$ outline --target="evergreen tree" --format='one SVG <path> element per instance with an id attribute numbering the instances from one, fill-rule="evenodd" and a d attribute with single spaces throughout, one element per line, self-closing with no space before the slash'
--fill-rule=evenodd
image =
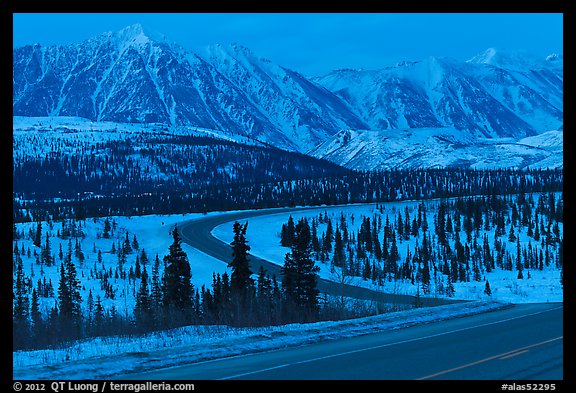
<path id="1" fill-rule="evenodd" d="M 134 277 L 137 279 L 141 278 L 142 270 L 140 262 L 140 258 L 139 255 L 136 255 L 135 265 L 134 270 Z"/>
<path id="2" fill-rule="evenodd" d="M 449 297 L 453 297 L 455 294 L 455 289 L 453 283 L 451 279 L 451 275 L 449 273 L 447 276 L 446 295 Z"/>
<path id="3" fill-rule="evenodd" d="M 163 291 L 162 284 L 159 271 L 160 267 L 160 261 L 157 253 L 156 255 L 152 269 L 151 290 L 151 311 L 153 315 L 153 320 L 154 328 L 161 328 L 163 323 L 162 313 L 163 295 Z"/>
<path id="4" fill-rule="evenodd" d="M 60 278 L 58 292 L 58 302 L 60 329 L 64 340 L 71 339 L 76 339 L 80 337 L 82 325 L 82 315 L 81 306 L 82 300 L 80 292 L 81 284 L 77 276 L 76 267 L 72 261 L 71 250 L 69 250 L 68 254 L 60 267 Z"/>
<path id="5" fill-rule="evenodd" d="M 512 224 L 510 227 L 508 239 L 509 242 L 516 242 L 517 239 L 515 234 L 514 227 Z"/>
<path id="6" fill-rule="evenodd" d="M 79 241 L 77 237 L 75 240 L 75 250 L 74 252 L 75 256 L 80 263 L 80 267 L 81 266 L 85 259 L 85 256 L 82 249 L 80 241 Z"/>
<path id="7" fill-rule="evenodd" d="M 316 320 L 319 309 L 318 296 L 319 292 L 317 288 L 319 267 L 315 266 L 314 262 L 311 257 L 311 237 L 309 225 L 306 219 L 300 219 L 295 228 L 295 234 L 294 243 L 291 248 L 291 252 L 286 254 L 284 264 L 282 268 L 283 280 L 283 287 L 290 317 L 303 321 L 307 321 Z"/>
<path id="8" fill-rule="evenodd" d="M 492 293 L 489 282 L 490 281 L 486 280 L 485 288 L 484 292 L 486 295 L 491 296 L 492 294 Z"/>
<path id="9" fill-rule="evenodd" d="M 447 205 L 443 200 L 439 205 L 436 215 L 435 226 L 435 231 L 438 238 L 438 243 L 444 246 L 447 245 L 446 226 L 446 213 Z"/>
<path id="10" fill-rule="evenodd" d="M 54 265 L 54 257 L 53 259 L 51 248 L 49 236 L 48 232 L 46 232 L 46 237 L 44 247 L 42 248 L 41 257 L 42 262 L 47 266 L 51 266 Z"/>
<path id="11" fill-rule="evenodd" d="M 273 303 L 274 301 L 272 297 L 272 283 L 263 266 L 260 266 L 258 274 L 256 291 L 257 311 L 257 317 L 259 322 L 264 325 L 272 325 L 272 315 L 274 306 Z"/>
<path id="12" fill-rule="evenodd" d="M 39 221 L 37 224 L 35 236 L 33 242 L 33 244 L 37 247 L 41 247 L 42 229 L 42 223 Z"/>
<path id="13" fill-rule="evenodd" d="M 23 263 L 21 258 L 17 257 L 17 263 L 16 274 L 14 278 L 13 294 L 13 345 L 15 349 L 25 349 L 29 344 L 29 333 L 30 329 L 29 318 L 29 314 L 30 310 L 29 305 L 29 299 L 26 287 L 27 279 L 24 274 L 23 267 Z"/>
<path id="14" fill-rule="evenodd" d="M 291 215 L 290 214 L 287 224 L 283 224 L 281 232 L 281 245 L 284 247 L 291 247 L 294 237 L 295 228 L 293 219 Z"/>
<path id="15" fill-rule="evenodd" d="M 139 243 L 137 239 L 136 234 L 133 235 L 132 245 L 132 249 L 137 250 L 139 249 Z"/>
<path id="16" fill-rule="evenodd" d="M 125 237 L 122 247 L 123 254 L 125 254 L 126 255 L 131 253 L 133 249 L 132 250 L 132 245 L 129 238 L 129 234 L 127 231 Z"/>
<path id="17" fill-rule="evenodd" d="M 108 217 L 106 217 L 104 224 L 103 234 L 102 236 L 106 239 L 110 238 L 111 225 Z"/>
<path id="18" fill-rule="evenodd" d="M 145 251 L 145 249 L 142 249 L 140 256 L 140 261 L 142 265 L 146 266 L 148 263 L 148 257 Z"/>
<path id="19" fill-rule="evenodd" d="M 173 242 L 169 248 L 169 254 L 164 257 L 165 268 L 164 275 L 164 285 L 163 304 L 171 321 L 176 325 L 189 323 L 191 321 L 192 313 L 193 287 L 191 281 L 191 270 L 187 255 L 183 250 L 181 244 L 181 238 L 176 226 L 172 232 Z"/>
<path id="20" fill-rule="evenodd" d="M 327 227 L 323 244 L 323 251 L 327 252 L 327 253 L 332 251 L 332 243 L 334 239 L 333 227 L 331 219 L 328 217 L 326 211 L 325 214 L 325 219 L 327 223 Z"/>
<path id="21" fill-rule="evenodd" d="M 232 271 L 230 282 L 231 297 L 238 301 L 241 309 L 236 311 L 246 311 L 245 308 L 253 295 L 254 285 L 254 281 L 251 277 L 252 273 L 249 262 L 248 253 L 250 249 L 246 237 L 246 233 L 248 224 L 247 222 L 243 225 L 236 221 L 233 225 L 233 229 L 234 237 L 231 243 L 232 249 L 232 260 L 228 265 Z"/>
<path id="22" fill-rule="evenodd" d="M 334 246 L 333 265 L 340 268 L 344 267 L 345 261 L 345 257 L 344 244 L 341 232 L 338 226 L 337 226 L 334 237 Z"/>
<path id="23" fill-rule="evenodd" d="M 99 294 L 97 296 L 94 308 L 93 331 L 96 336 L 103 335 L 105 328 L 106 317 L 103 305 Z"/>
<path id="24" fill-rule="evenodd" d="M 153 315 L 151 299 L 148 287 L 148 277 L 147 270 L 148 269 L 144 268 L 141 273 L 141 280 L 140 287 L 136 296 L 136 302 L 134 310 L 134 314 L 136 321 L 137 326 L 143 331 L 150 330 L 153 326 Z"/>
<path id="25" fill-rule="evenodd" d="M 311 232 L 312 230 L 311 236 L 312 234 L 312 249 L 315 255 L 317 255 L 321 251 L 320 242 L 318 238 L 317 227 L 317 222 L 315 218 L 312 221 Z M 347 233 L 346 231 L 346 236 L 343 238 L 345 239 L 348 237 Z"/>
<path id="26" fill-rule="evenodd" d="M 33 289 L 32 293 L 30 315 L 32 324 L 31 327 L 31 337 L 34 342 L 38 345 L 44 344 L 43 339 L 45 332 L 44 322 L 42 316 L 40 309 L 39 299 L 39 295 L 37 289 Z"/>

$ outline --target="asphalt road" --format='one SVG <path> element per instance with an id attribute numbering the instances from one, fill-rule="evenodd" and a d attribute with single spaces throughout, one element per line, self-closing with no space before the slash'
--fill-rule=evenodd
<path id="1" fill-rule="evenodd" d="M 512 381 L 531 380 L 561 380 L 563 376 L 563 304 L 543 304 L 527 304 L 482 314 L 365 335 L 261 353 L 233 357 L 181 366 L 133 376 L 134 379 L 158 380 L 222 380 L 241 379 L 264 380 L 421 380 L 436 379 L 459 380 L 508 380 Z"/>
<path id="2" fill-rule="evenodd" d="M 333 207 L 315 207 L 313 208 L 285 208 L 243 211 L 204 217 L 183 222 L 178 225 L 183 242 L 227 264 L 232 259 L 232 251 L 230 245 L 212 236 L 211 232 L 216 226 L 237 220 L 243 222 L 251 218 L 259 216 L 280 213 L 294 213 L 300 211 L 323 211 Z M 321 294 L 325 293 L 330 295 L 351 297 L 364 300 L 371 300 L 389 305 L 394 304 L 402 305 L 409 304 L 413 305 L 416 301 L 415 296 L 382 293 L 372 290 L 343 283 L 338 283 L 320 278 L 318 288 Z M 280 265 L 255 256 L 250 254 L 251 270 L 256 274 L 262 265 L 271 276 L 275 275 L 277 279 L 281 280 L 281 274 Z M 433 306 L 461 302 L 461 300 L 420 297 L 421 306 Z"/>

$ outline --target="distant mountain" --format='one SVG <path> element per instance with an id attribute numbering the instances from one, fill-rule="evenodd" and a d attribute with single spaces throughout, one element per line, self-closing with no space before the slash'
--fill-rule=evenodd
<path id="1" fill-rule="evenodd" d="M 353 70 L 339 70 L 314 80 L 339 96 L 370 125 L 370 129 L 387 129 L 437 127 L 452 127 L 475 136 L 490 137 L 508 137 L 521 138 L 559 127 L 563 118 L 563 79 L 561 69 L 554 65 L 550 66 L 543 60 L 538 64 L 528 61 L 513 61 L 524 57 L 498 56 L 493 49 L 466 62 L 458 62 L 450 59 L 430 57 L 421 61 L 403 62 L 394 66 L 375 71 Z M 501 62 L 507 67 L 502 69 Z"/>
<path id="2" fill-rule="evenodd" d="M 147 123 L 154 122 L 175 125 L 191 125 L 242 133 L 280 147 L 295 150 L 307 150 L 343 128 L 366 126 L 336 96 L 324 88 L 309 81 L 296 72 L 272 64 L 251 54 L 247 49 L 236 46 L 212 48 L 206 57 L 191 53 L 176 45 L 148 38 L 141 26 L 135 24 L 115 33 L 106 33 L 77 45 L 42 47 L 37 45 L 14 49 L 13 92 L 13 107 L 15 116 L 76 116 L 98 121 L 131 122 Z"/>
<path id="3" fill-rule="evenodd" d="M 43 47 L 37 44 L 13 49 L 13 111 L 15 116 L 70 116 L 121 123 L 161 123 L 173 126 L 195 126 L 249 137 L 280 148 L 319 155 L 323 148 L 339 139 L 343 130 L 350 130 L 351 137 L 377 135 L 401 136 L 406 129 L 450 130 L 450 134 L 473 145 L 485 138 L 510 138 L 514 141 L 561 128 L 563 121 L 563 63 L 561 55 L 553 54 L 542 60 L 524 54 L 490 49 L 464 62 L 434 57 L 412 62 L 404 62 L 375 71 L 338 70 L 321 77 L 310 78 L 260 57 L 240 45 L 214 45 L 202 53 L 194 53 L 162 38 L 151 38 L 139 24 L 115 32 L 109 32 L 77 44 Z M 383 155 L 392 147 L 383 145 L 374 155 Z"/>

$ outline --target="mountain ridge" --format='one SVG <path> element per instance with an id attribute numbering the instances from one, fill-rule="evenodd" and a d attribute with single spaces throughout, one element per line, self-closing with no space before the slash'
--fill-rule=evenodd
<path id="1" fill-rule="evenodd" d="M 161 123 L 177 126 L 196 126 L 239 134 L 288 150 L 309 152 L 326 143 L 343 130 L 453 129 L 475 138 L 526 138 L 560 127 L 563 122 L 563 82 L 562 55 L 553 54 L 536 62 L 533 58 L 508 65 L 516 56 L 491 48 L 465 62 L 433 56 L 417 61 L 407 61 L 377 70 L 337 70 L 320 77 L 310 78 L 255 54 L 248 48 L 238 44 L 212 45 L 203 53 L 189 51 L 163 37 L 154 38 L 140 25 L 133 25 L 116 32 L 107 32 L 77 44 L 47 46 L 29 45 L 13 49 L 13 110 L 15 116 L 75 116 L 97 121 L 110 121 L 122 123 Z"/>

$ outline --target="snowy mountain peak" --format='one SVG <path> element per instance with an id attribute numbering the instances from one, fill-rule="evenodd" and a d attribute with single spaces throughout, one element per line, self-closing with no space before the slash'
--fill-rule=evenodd
<path id="1" fill-rule="evenodd" d="M 143 26 L 140 24 L 133 24 L 122 29 L 115 33 L 117 37 L 123 40 L 140 40 L 147 39 Z"/>
<path id="2" fill-rule="evenodd" d="M 241 62 L 245 65 L 249 65 L 249 64 L 262 66 L 263 63 L 268 64 L 272 63 L 270 60 L 260 57 L 255 54 L 247 47 L 237 43 L 231 43 L 226 45 L 220 44 L 211 45 L 206 48 L 203 54 L 208 60 L 216 62 L 224 62 L 237 61 Z"/>
<path id="3" fill-rule="evenodd" d="M 484 51 L 476 55 L 467 61 L 468 63 L 485 64 L 493 64 L 493 61 L 494 63 L 496 57 L 497 51 L 496 49 L 491 47 Z"/>
<path id="4" fill-rule="evenodd" d="M 76 116 L 98 121 L 157 123 L 194 126 L 238 132 L 278 147 L 305 152 L 328 140 L 342 129 L 400 130 L 412 128 L 452 128 L 475 136 L 521 138 L 557 128 L 562 122 L 562 56 L 558 55 L 524 60 L 519 52 L 504 52 L 491 48 L 464 63 L 450 58 L 430 56 L 416 61 L 407 61 L 378 70 L 340 69 L 320 78 L 309 79 L 297 72 L 260 57 L 239 43 L 208 46 L 203 53 L 194 53 L 168 41 L 162 36 L 158 39 L 138 23 L 116 32 L 109 32 L 77 44 L 47 47 L 30 46 L 13 50 L 13 111 L 16 116 Z M 540 68 L 521 68 L 525 64 L 540 64 Z M 516 68 L 501 68 L 501 64 L 512 65 Z"/>
<path id="5" fill-rule="evenodd" d="M 122 50 L 129 47 L 138 46 L 142 46 L 147 44 L 151 41 L 149 37 L 145 34 L 143 26 L 139 24 L 134 24 L 123 29 L 117 32 L 113 33 L 111 38 L 116 41 L 117 46 Z"/>
<path id="6" fill-rule="evenodd" d="M 546 56 L 545 60 L 548 65 L 556 67 L 556 66 L 560 66 L 560 68 L 563 64 L 563 55 L 561 54 L 556 53 L 552 53 L 547 56 Z"/>
<path id="7" fill-rule="evenodd" d="M 478 54 L 467 61 L 467 63 L 478 64 L 485 64 L 495 66 L 501 68 L 513 70 L 535 70 L 544 68 L 550 65 L 549 62 L 554 62 L 558 57 L 557 53 L 550 55 L 545 59 L 528 52 L 521 50 L 514 51 L 500 50 L 493 48 L 488 48 L 487 50 Z"/>
<path id="8" fill-rule="evenodd" d="M 218 43 L 219 44 L 210 45 L 206 48 L 205 53 L 210 57 L 220 57 L 220 58 L 229 56 L 234 58 L 241 57 L 253 57 L 254 55 L 251 50 L 244 46 L 237 43 L 224 44 Z"/>

